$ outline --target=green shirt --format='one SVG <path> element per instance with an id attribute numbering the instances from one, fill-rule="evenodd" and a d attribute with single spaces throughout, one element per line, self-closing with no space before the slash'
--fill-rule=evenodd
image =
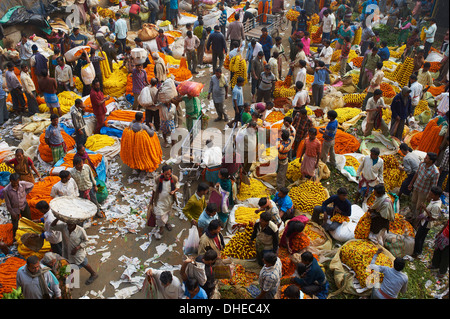
<path id="1" fill-rule="evenodd" d="M 249 123 L 252 119 L 252 117 L 250 113 L 244 112 L 243 111 L 242 118 L 242 124 L 244 124 Z"/>
<path id="2" fill-rule="evenodd" d="M 190 98 L 188 97 L 183 97 L 183 100 L 185 104 L 186 115 L 188 115 L 190 117 L 196 118 L 200 115 L 201 111 L 201 103 L 199 98 L 197 97 Z"/>
<path id="3" fill-rule="evenodd" d="M 377 54 L 374 55 L 371 53 L 366 56 L 364 65 L 361 67 L 365 67 L 363 68 L 371 70 L 375 71 L 375 70 L 377 66 L 378 62 L 382 61 L 381 60 L 380 56 Z"/>
<path id="4" fill-rule="evenodd" d="M 194 220 L 198 221 L 198 219 L 203 211 L 205 210 L 207 204 L 204 196 L 203 195 L 200 199 L 196 193 L 195 192 L 188 201 L 185 206 L 182 210 L 184 215 L 188 218 L 189 221 Z"/>

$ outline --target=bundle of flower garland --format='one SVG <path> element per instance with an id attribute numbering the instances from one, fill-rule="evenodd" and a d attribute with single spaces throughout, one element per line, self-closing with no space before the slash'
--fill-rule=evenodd
<path id="1" fill-rule="evenodd" d="M 10 292 L 17 287 L 16 277 L 18 269 L 26 264 L 26 260 L 21 258 L 15 257 L 9 257 L 5 262 L 0 264 L 0 299 L 2 299 L 4 294 Z"/>
<path id="2" fill-rule="evenodd" d="M 88 137 L 86 142 L 85 145 L 86 148 L 94 152 L 98 150 L 108 146 L 112 146 L 115 142 L 115 140 L 111 137 L 107 135 L 99 134 L 95 134 Z"/>
<path id="3" fill-rule="evenodd" d="M 40 156 L 42 160 L 48 163 L 49 163 L 53 162 L 53 158 L 51 148 L 46 144 L 45 139 L 45 129 L 41 135 L 40 134 L 38 150 Z M 61 132 L 64 141 L 66 145 L 68 151 L 72 150 L 75 146 L 75 140 L 63 130 Z"/>
<path id="4" fill-rule="evenodd" d="M 52 187 L 61 180 L 58 176 L 48 176 L 43 178 L 43 181 L 38 181 L 34 186 L 31 192 L 26 196 L 28 205 L 29 205 L 32 219 L 38 219 L 43 217 L 43 214 L 35 207 L 38 202 L 43 200 L 49 203 L 52 199 L 50 195 Z"/>
<path id="5" fill-rule="evenodd" d="M 162 151 L 158 136 L 156 133 L 151 138 L 145 130 L 140 131 L 135 133 L 134 131 L 127 127 L 122 132 L 120 156 L 123 162 L 131 168 L 149 172 L 155 171 L 158 167 L 162 160 Z"/>

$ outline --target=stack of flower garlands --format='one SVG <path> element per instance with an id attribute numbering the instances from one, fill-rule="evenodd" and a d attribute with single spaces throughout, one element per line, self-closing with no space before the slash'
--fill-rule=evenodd
<path id="1" fill-rule="evenodd" d="M 337 119 L 339 123 L 340 124 L 341 124 L 353 118 L 362 112 L 361 111 L 361 110 L 357 108 L 347 107 L 342 107 L 344 108 L 339 108 L 335 109 L 338 115 Z"/>
<path id="2" fill-rule="evenodd" d="M 9 257 L 6 261 L 0 264 L 0 276 L 1 280 L 0 291 L 0 299 L 2 299 L 4 294 L 10 292 L 17 287 L 16 277 L 18 269 L 26 264 L 26 260 L 16 257 Z M 12 229 L 11 232 L 12 234 Z"/>
<path id="3" fill-rule="evenodd" d="M 274 98 L 283 97 L 293 97 L 296 93 L 295 88 L 291 88 L 292 82 L 292 78 L 291 76 L 287 76 L 284 81 L 278 80 L 275 84 L 275 88 L 273 94 Z"/>
<path id="4" fill-rule="evenodd" d="M 428 105 L 428 102 L 424 100 L 420 100 L 418 104 L 414 110 L 414 116 L 417 116 L 426 111 L 431 111 Z"/>
<path id="5" fill-rule="evenodd" d="M 344 101 L 346 104 L 345 106 L 349 107 L 353 107 L 360 108 L 362 105 L 366 96 L 366 94 L 364 93 L 353 93 L 351 94 L 347 94 L 343 96 Z"/>
<path id="6" fill-rule="evenodd" d="M 131 168 L 149 172 L 155 171 L 158 167 L 162 160 L 162 151 L 158 136 L 156 133 L 151 138 L 145 130 L 142 130 L 136 133 L 131 129 L 127 127 L 122 132 L 120 156 L 123 162 Z"/>
<path id="7" fill-rule="evenodd" d="M 289 194 L 293 202 L 295 208 L 299 210 L 300 212 L 312 214 L 314 207 L 322 204 L 328 197 L 328 193 L 326 189 L 319 183 L 311 181 L 306 181 L 300 185 L 292 187 Z"/>
<path id="8" fill-rule="evenodd" d="M 234 72 L 232 79 L 231 77 L 230 85 L 233 89 L 237 82 L 237 78 L 240 77 L 244 78 L 244 84 L 248 82 L 247 77 L 247 65 L 245 59 L 242 58 L 240 54 L 238 54 L 230 60 L 229 67 L 230 72 Z"/>
<path id="9" fill-rule="evenodd" d="M 69 153 L 65 155 L 63 159 L 63 163 L 61 165 L 62 167 L 71 168 L 73 167 L 73 161 L 75 154 L 76 153 Z M 89 158 L 95 167 L 96 167 L 101 163 L 103 156 L 104 155 L 98 154 L 88 154 Z"/>
<path id="10" fill-rule="evenodd" d="M 254 223 L 258 218 L 259 220 L 260 212 L 259 214 L 255 213 L 256 209 L 257 208 L 253 208 L 242 206 L 240 206 L 236 209 L 235 214 L 235 222 L 238 224 L 247 224 L 251 222 L 253 222 Z"/>
<path id="11" fill-rule="evenodd" d="M 70 112 L 70 108 L 75 104 L 75 100 L 77 99 L 81 99 L 81 96 L 80 96 L 75 93 L 71 91 L 63 91 L 57 95 L 58 97 L 60 107 L 62 114 L 65 114 Z M 50 110 L 44 100 L 44 103 L 39 105 L 39 109 L 41 113 L 49 112 Z M 54 113 L 57 114 L 57 112 L 54 108 Z"/>
<path id="12" fill-rule="evenodd" d="M 49 175 L 51 176 L 44 177 L 42 181 L 38 181 L 34 186 L 31 192 L 27 196 L 27 202 L 30 208 L 31 215 L 32 219 L 38 219 L 43 217 L 43 214 L 36 208 L 36 204 L 40 201 L 43 200 L 49 203 L 52 199 L 50 195 L 51 194 L 51 190 L 54 185 L 61 180 L 59 176 L 55 176 Z"/>
<path id="13" fill-rule="evenodd" d="M 291 21 L 296 21 L 298 17 L 300 14 L 301 13 L 297 11 L 292 9 L 289 9 L 287 13 L 286 14 L 286 18 Z"/>
<path id="14" fill-rule="evenodd" d="M 42 160 L 48 163 L 54 162 L 53 161 L 53 159 L 52 152 L 49 146 L 46 144 L 45 139 L 45 131 L 42 131 L 44 132 L 40 135 L 39 142 L 38 151 L 40 156 Z M 62 130 L 61 133 L 64 141 L 66 145 L 67 151 L 72 150 L 75 146 L 75 140 L 69 135 Z"/>
<path id="15" fill-rule="evenodd" d="M 88 137 L 86 142 L 85 145 L 86 148 L 94 152 L 98 150 L 108 146 L 112 146 L 115 142 L 115 140 L 111 137 L 107 135 L 99 134 L 95 134 Z"/>
<path id="16" fill-rule="evenodd" d="M 287 171 L 286 176 L 289 180 L 293 181 L 297 181 L 298 180 L 302 177 L 301 170 L 301 165 L 300 158 L 298 157 L 294 160 L 289 162 Z"/>
<path id="17" fill-rule="evenodd" d="M 357 240 L 346 243 L 341 247 L 340 252 L 340 258 L 343 263 L 351 268 L 355 272 L 355 276 L 359 283 L 362 288 L 366 287 L 366 283 L 368 278 L 371 273 L 367 268 L 371 262 L 374 256 L 378 249 L 376 245 L 369 241 L 361 240 Z M 392 262 L 386 254 L 380 253 L 375 262 L 376 265 L 392 267 Z M 379 274 L 381 283 L 383 279 L 383 274 Z"/>
<path id="18" fill-rule="evenodd" d="M 103 83 L 104 90 L 103 91 L 105 95 L 109 95 L 117 98 L 121 96 L 126 93 L 127 86 L 128 72 L 126 67 L 121 68 L 123 61 L 118 62 L 120 63 L 113 63 L 113 71 Z"/>
<path id="19" fill-rule="evenodd" d="M 439 153 L 439 148 L 443 140 L 444 136 L 439 135 L 441 131 L 442 124 L 437 126 L 438 118 L 433 118 L 435 119 L 430 120 L 423 131 L 416 134 L 411 138 L 410 143 L 412 148 L 424 152 L 433 152 L 437 154 Z"/>
<path id="20" fill-rule="evenodd" d="M 237 232 L 230 240 L 225 246 L 221 254 L 222 258 L 230 257 L 240 259 L 251 259 L 256 257 L 256 252 L 254 243 L 250 244 L 250 239 L 253 232 L 254 222 L 250 222 L 246 224 L 243 230 L 238 230 Z"/>
<path id="21" fill-rule="evenodd" d="M 360 143 L 356 137 L 351 134 L 347 133 L 340 129 L 338 129 L 335 136 L 335 154 L 345 154 L 354 153 L 360 148 Z M 323 135 L 319 131 L 320 128 L 325 128 L 325 126 L 317 127 L 318 132 L 317 139 L 323 144 Z M 300 156 L 304 146 L 304 140 L 302 140 L 298 146 L 297 155 Z"/>
<path id="22" fill-rule="evenodd" d="M 30 220 L 26 218 L 21 218 L 18 224 L 18 228 L 16 232 L 15 238 L 17 242 L 17 250 L 20 255 L 26 259 L 27 258 L 33 255 L 37 256 L 41 260 L 45 254 L 51 250 L 51 246 L 49 242 L 44 239 L 44 243 L 40 250 L 36 252 L 25 245 L 22 241 L 22 236 L 27 233 L 30 233 L 39 235 L 44 231 L 44 227 L 42 223 L 37 224 Z"/>
<path id="23" fill-rule="evenodd" d="M 267 196 L 271 195 L 270 194 L 270 190 L 259 180 L 254 178 L 250 178 L 250 185 L 241 182 L 239 192 L 237 195 L 237 199 L 241 201 L 243 201 L 249 198 L 259 198 Z"/>
<path id="24" fill-rule="evenodd" d="M 384 155 L 380 157 L 384 160 L 383 176 L 384 184 L 386 191 L 390 191 L 395 188 L 400 187 L 402 183 L 407 176 L 406 172 L 400 170 L 399 167 L 400 163 L 394 155 Z"/>
<path id="25" fill-rule="evenodd" d="M 407 85 L 410 77 L 414 68 L 414 61 L 412 57 L 407 57 L 403 63 L 399 64 L 393 73 L 386 74 L 385 76 L 389 79 L 398 83 L 400 87 L 403 87 Z"/>

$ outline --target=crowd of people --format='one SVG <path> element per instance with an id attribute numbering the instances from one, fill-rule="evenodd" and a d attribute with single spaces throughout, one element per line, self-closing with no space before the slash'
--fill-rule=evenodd
<path id="1" fill-rule="evenodd" d="M 260 37 L 245 43 L 244 24 L 254 18 L 250 2 L 234 14 L 234 21 L 229 24 L 226 8 L 239 3 L 221 0 L 216 6 L 221 13 L 215 26 L 205 26 L 197 1 L 192 1 L 192 12 L 198 14 L 198 21 L 185 25 L 183 54 L 195 81 L 206 51 L 212 53 L 212 71 L 207 86 L 207 98 L 213 101 L 217 116 L 213 121 L 240 128 L 242 133 L 236 137 L 236 144 L 246 145 L 243 158 L 235 151 L 231 163 L 222 156 L 222 150 L 211 140 L 206 141 L 201 166 L 205 168 L 205 177 L 182 210 L 191 224 L 197 226 L 199 238 L 198 255 L 183 260 L 179 278 L 172 272 L 149 268 L 145 270 L 147 284 L 155 284 L 164 299 L 214 299 L 217 290 L 212 265 L 228 262 L 220 257 L 226 244 L 222 232 L 235 202 L 236 183 L 250 174 L 252 152 L 257 150 L 256 133 L 265 127 L 265 116 L 274 108 L 275 83 L 290 76 L 295 93 L 291 100 L 292 115 L 284 117 L 277 141 L 276 191 L 273 196 L 259 198 L 257 213 L 262 213 L 252 229 L 251 244 L 256 247 L 258 264 L 262 267 L 258 279 L 260 291 L 256 298 L 270 299 L 279 297 L 282 264 L 277 254 L 279 247 L 286 247 L 292 254 L 291 239 L 301 233 L 309 219 L 295 210 L 286 177 L 289 162 L 300 158 L 302 176 L 307 180 L 316 180 L 320 161 L 336 169 L 335 140 L 339 124 L 336 110 L 328 110 L 326 127 L 318 129 L 307 111 L 306 106 L 320 107 L 326 86 L 330 84 L 330 66 L 333 53 L 340 49 L 340 80 L 347 74 L 350 53 L 356 30 L 363 28 L 358 53 L 363 59 L 357 90 L 368 92 L 361 109 L 368 114 L 363 136 L 371 135 L 378 128 L 386 138 L 398 140 L 403 159 L 401 170 L 408 174 L 397 194 L 410 197 L 411 204 L 407 219 L 417 230 L 413 257 L 421 255 L 428 232 L 442 212 L 441 195 L 448 196 L 448 143 L 448 131 L 439 153 L 428 152 L 422 162 L 402 137 L 403 131 L 427 88 L 435 84 L 447 85 L 433 116 L 448 124 L 448 31 L 440 51 L 443 55 L 439 78 L 433 79 L 425 61 L 435 40 L 437 30 L 436 21 L 431 15 L 432 1 L 416 1 L 412 11 L 405 0 L 338 1 L 332 5 L 330 1 L 296 0 L 291 9 L 299 12 L 298 18 L 292 22 L 286 50 L 281 36 L 272 38 L 267 28 L 262 28 Z M 23 32 L 18 48 L 20 59 L 20 77 L 16 75 L 14 63 L 8 61 L 4 75 L 6 91 L 2 89 L 3 75 L 0 69 L 0 126 L 10 118 L 6 104 L 7 91 L 11 96 L 13 114 L 31 116 L 39 112 L 37 99 L 42 95 L 51 113 L 51 124 L 45 129 L 45 142 L 50 148 L 54 164 L 68 153 L 59 123 L 62 113 L 57 94 L 75 90 L 74 75 L 82 80 L 81 97 L 89 96 L 96 121 L 95 133 L 100 135 L 107 111 L 105 104 L 111 97 L 103 93 L 103 79 L 100 63 L 105 57 L 97 52 L 104 51 L 111 70 L 118 60 L 132 77 L 133 109 L 137 114 L 129 127 L 135 132 L 145 130 L 150 137 L 161 132 L 165 149 L 174 144 L 170 134 L 184 123 L 190 132 L 202 109 L 199 96 L 179 95 L 164 103 L 158 103 L 159 90 L 168 77 L 168 68 L 158 53 L 173 55 L 163 29 L 158 30 L 157 53 L 138 37 L 131 41 L 126 37 L 133 25 L 142 26 L 141 9 L 149 13 L 148 23 L 154 23 L 163 16 L 178 28 L 179 0 L 151 0 L 130 2 L 129 22 L 119 13 L 102 23 L 96 7 L 89 8 L 85 23 L 97 43 L 82 51 L 75 62 L 66 61 L 64 53 L 78 46 L 87 46 L 89 38 L 75 26 L 69 35 L 61 31 L 53 34 L 53 54 L 47 59 Z M 42 201 L 35 207 L 42 212 L 45 231 L 38 235 L 50 242 L 52 248 L 42 261 L 33 255 L 17 273 L 17 285 L 22 287 L 25 298 L 60 298 L 71 294 L 58 283 L 57 273 L 51 271 L 63 261 L 85 269 L 91 274 L 85 284 L 90 285 L 99 276 L 89 263 L 85 249 L 87 234 L 81 225 L 65 223 L 56 219 L 46 202 Z M 384 162 L 376 146 L 362 160 L 357 172 L 358 189 L 355 198 L 349 200 L 349 191 L 344 186 L 314 209 L 311 219 L 326 231 L 333 231 L 341 224 L 330 221 L 334 214 L 350 217 L 352 203 L 361 204 L 373 193 L 376 201 L 369 208 L 373 234 L 382 235 L 394 218 L 394 208 L 383 182 Z M 73 169 L 60 171 L 61 180 L 51 189 L 51 197 L 74 196 L 90 200 L 97 206 L 97 218 L 106 217 L 97 199 L 96 171 L 86 152 L 85 107 L 82 99 L 77 99 L 70 111 L 76 144 Z M 384 101 L 381 85 L 384 77 L 383 64 L 390 56 L 388 45 L 365 19 L 373 13 L 374 3 L 387 18 L 387 24 L 399 30 L 398 45 L 407 44 L 402 60 L 409 56 L 414 58 L 414 70 L 408 82 L 388 105 Z M 15 170 L 3 192 L 7 209 L 11 216 L 14 238 L 20 217 L 32 218 L 26 196 L 33 189 L 34 175 L 41 181 L 43 176 L 21 149 L 16 149 L 15 158 L 6 163 Z M 164 164 L 157 172 L 151 195 L 149 219 L 158 230 L 154 237 L 161 240 L 172 227 L 169 218 L 179 204 L 176 195 L 180 190 L 180 183 L 171 166 Z M 283 292 L 286 297 L 298 299 L 301 293 L 327 299 L 330 287 L 327 277 L 312 252 L 302 253 L 290 286 Z M 402 271 L 406 264 L 402 258 L 396 258 L 393 267 L 370 265 L 385 274 L 383 284 L 373 291 L 372 298 L 391 299 L 406 291 L 408 278 Z M 440 233 L 430 268 L 438 269 L 440 277 L 446 276 L 448 269 L 448 220 Z M 244 77 L 239 76 L 233 88 L 230 82 L 233 72 L 228 77 L 223 69 L 225 60 L 240 54 L 246 62 L 248 86 Z M 135 65 L 131 52 L 133 41 L 135 48 L 145 49 L 153 61 L 155 77 L 149 81 L 145 70 L 150 60 Z M 258 13 L 284 14 L 284 0 L 262 1 Z M 318 14 L 322 35 L 322 43 L 312 43 L 307 24 L 314 14 Z M 95 79 L 90 83 L 83 83 L 82 68 L 91 63 L 95 70 Z M 150 88 L 152 104 L 142 108 L 138 97 L 146 86 Z M 387 126 L 381 115 L 383 109 L 390 109 L 396 125 Z M 218 191 L 228 199 L 225 204 L 208 201 Z M 310 93 L 307 88 L 307 74 L 314 76 Z M 424 26 L 425 39 L 421 40 L 419 26 Z M 360 4 L 361 16 L 354 18 Z M 48 289 L 43 290 L 43 279 Z"/>

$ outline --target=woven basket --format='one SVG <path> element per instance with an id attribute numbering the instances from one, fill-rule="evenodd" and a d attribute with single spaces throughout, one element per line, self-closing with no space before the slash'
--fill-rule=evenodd
<path id="1" fill-rule="evenodd" d="M 50 208 L 57 219 L 67 223 L 79 223 L 94 217 L 97 212 L 97 206 L 89 200 L 77 197 L 69 196 L 63 196 L 61 197 L 57 197 L 49 202 Z"/>

